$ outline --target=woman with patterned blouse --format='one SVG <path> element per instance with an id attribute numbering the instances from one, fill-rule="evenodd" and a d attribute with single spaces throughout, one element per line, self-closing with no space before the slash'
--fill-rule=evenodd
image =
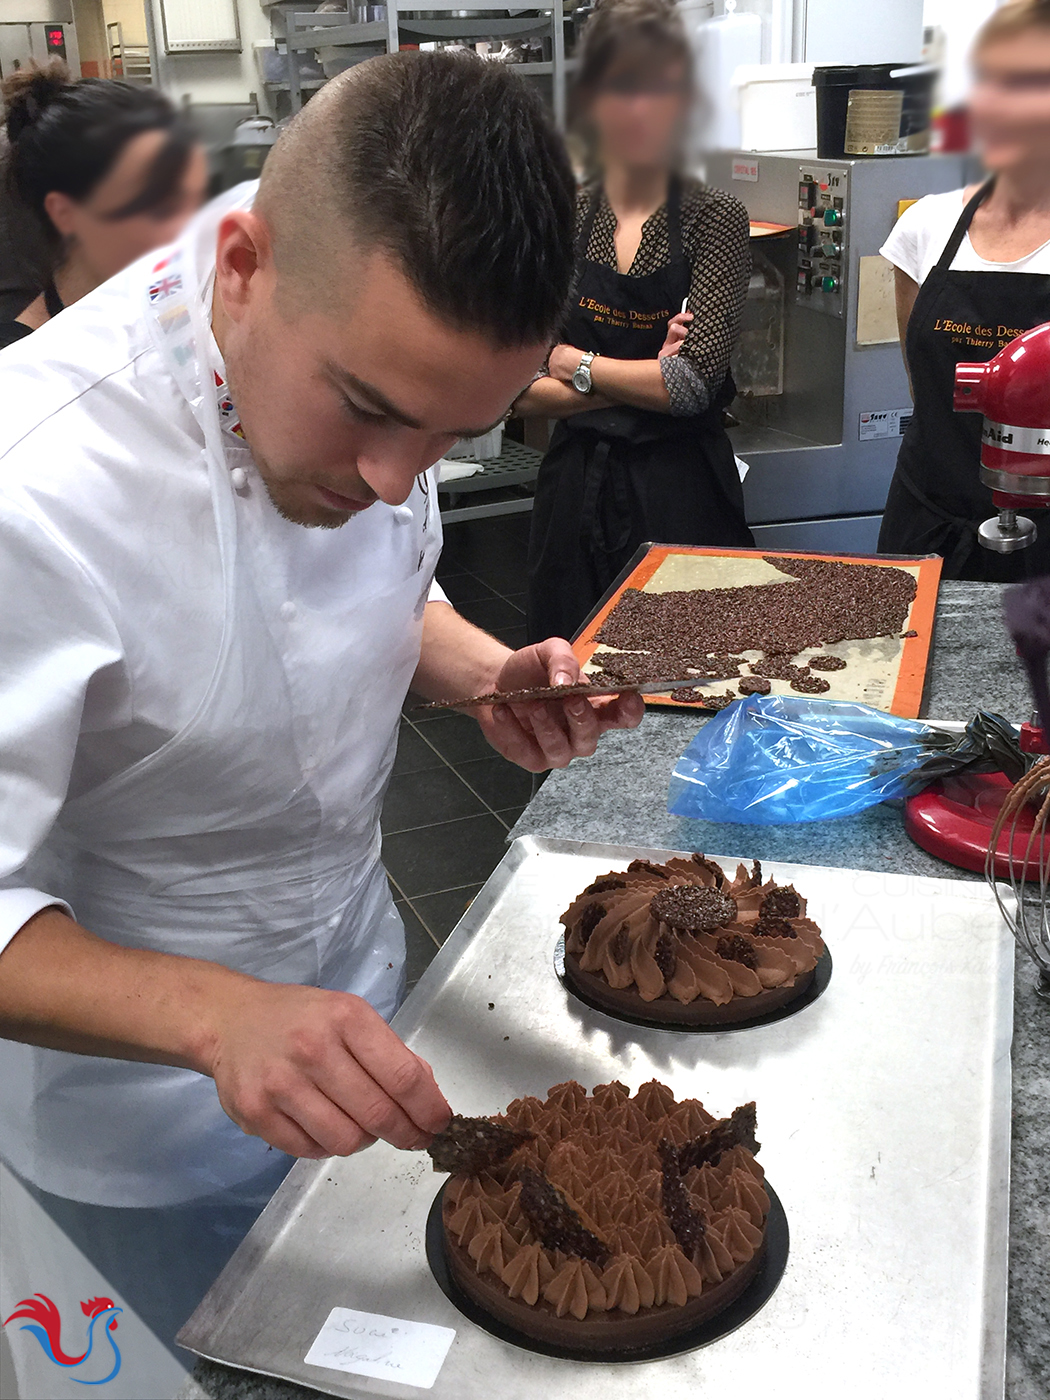
<path id="1" fill-rule="evenodd" d="M 584 30 L 574 112 L 600 175 L 580 190 L 577 207 L 577 284 L 561 342 L 551 349 L 546 374 L 535 380 L 514 406 L 518 415 L 558 419 L 537 483 L 530 543 L 528 617 L 530 636 L 573 636 L 642 542 L 752 547 L 734 455 L 723 425 L 723 411 L 736 393 L 728 368 L 750 275 L 748 215 L 739 200 L 677 174 L 677 158 L 692 106 L 692 62 L 688 38 L 670 0 L 604 0 Z"/>

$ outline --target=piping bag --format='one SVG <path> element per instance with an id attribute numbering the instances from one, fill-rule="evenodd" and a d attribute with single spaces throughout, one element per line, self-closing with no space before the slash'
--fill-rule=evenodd
<path id="1" fill-rule="evenodd" d="M 772 825 L 824 820 L 855 814 L 884 801 L 908 796 L 935 780 L 964 771 L 1002 771 L 1015 782 L 1027 767 L 1014 727 L 1000 716 L 979 711 L 961 736 L 853 702 L 834 702 L 807 696 L 750 696 L 725 707 L 698 732 L 676 763 L 670 782 L 668 809 L 672 815 L 715 822 Z"/>

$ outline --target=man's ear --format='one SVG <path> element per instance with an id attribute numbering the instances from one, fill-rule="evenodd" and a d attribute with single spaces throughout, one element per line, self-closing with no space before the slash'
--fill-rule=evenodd
<path id="1" fill-rule="evenodd" d="M 234 322 L 242 319 L 253 299 L 259 296 L 263 288 L 272 285 L 274 274 L 271 236 L 265 222 L 249 209 L 229 212 L 221 221 L 217 236 L 216 259 L 216 288 L 226 313 Z"/>

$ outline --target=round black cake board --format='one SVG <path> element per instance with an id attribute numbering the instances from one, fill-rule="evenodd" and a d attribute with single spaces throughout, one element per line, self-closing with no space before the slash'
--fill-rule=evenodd
<path id="1" fill-rule="evenodd" d="M 754 1279 L 737 1299 L 713 1317 L 674 1337 L 652 1345 L 607 1355 L 555 1345 L 534 1339 L 493 1316 L 464 1294 L 453 1279 L 446 1255 L 442 1204 L 444 1185 L 439 1189 L 428 1215 L 425 1240 L 428 1263 L 440 1288 L 462 1314 L 492 1335 L 520 1348 L 560 1359 L 602 1363 L 642 1362 L 662 1359 L 707 1346 L 741 1327 L 763 1307 L 778 1287 L 786 1267 L 789 1249 L 789 1228 L 783 1205 L 765 1180 L 763 1186 L 770 1199 L 770 1210 L 767 1218 L 765 1256 Z"/>
<path id="2" fill-rule="evenodd" d="M 815 966 L 813 979 L 804 993 L 784 1006 L 761 1015 L 730 1024 L 692 1025 L 673 1023 L 619 1011 L 603 1005 L 569 982 L 564 973 L 564 938 L 557 945 L 554 958 L 555 972 L 568 993 L 590 1008 L 616 1020 L 643 1027 L 687 1034 L 706 1033 L 723 1033 L 754 1028 L 774 1023 L 793 1015 L 810 1005 L 821 996 L 829 984 L 833 965 L 830 951 L 827 947 Z"/>

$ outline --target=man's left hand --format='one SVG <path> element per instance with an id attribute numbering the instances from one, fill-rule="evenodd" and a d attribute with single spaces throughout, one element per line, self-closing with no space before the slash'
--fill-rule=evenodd
<path id="1" fill-rule="evenodd" d="M 532 773 L 565 767 L 575 758 L 593 755 L 601 733 L 614 728 L 635 728 L 644 715 L 644 702 L 635 692 L 622 695 L 589 699 L 579 694 L 559 700 L 494 705 L 475 712 L 486 738 L 502 755 Z M 581 679 L 579 665 L 567 640 L 553 638 L 510 654 L 496 678 L 494 689 L 506 692 L 541 686 L 577 683 Z"/>

